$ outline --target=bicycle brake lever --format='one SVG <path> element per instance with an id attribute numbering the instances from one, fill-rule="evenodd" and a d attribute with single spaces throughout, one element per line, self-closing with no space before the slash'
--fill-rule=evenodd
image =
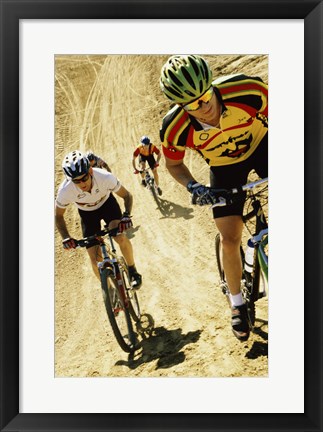
<path id="1" fill-rule="evenodd" d="M 210 209 L 217 207 L 222 207 L 227 205 L 231 203 L 231 200 L 229 203 L 228 200 L 225 198 L 220 196 L 216 198 L 216 202 L 210 206 Z"/>

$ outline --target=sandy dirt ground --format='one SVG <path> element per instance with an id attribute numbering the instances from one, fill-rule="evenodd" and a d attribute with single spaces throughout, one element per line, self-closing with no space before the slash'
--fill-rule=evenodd
<path id="1" fill-rule="evenodd" d="M 159 133 L 162 118 L 169 108 L 169 103 L 160 91 L 158 82 L 160 69 L 168 56 L 135 55 L 111 56 L 55 56 L 55 193 L 63 178 L 61 163 L 64 155 L 75 148 L 83 151 L 91 149 L 107 161 L 113 172 L 134 196 L 133 227 L 128 233 L 133 245 L 137 267 L 143 276 L 143 284 L 138 294 L 143 312 L 151 314 L 155 323 L 151 336 L 142 341 L 140 349 L 132 356 L 122 351 L 114 338 L 105 310 L 100 287 L 92 272 L 86 250 L 80 249 L 70 252 L 64 251 L 57 230 L 55 237 L 55 377 L 263 377 L 268 375 L 268 296 L 257 302 L 257 319 L 254 331 L 247 342 L 241 343 L 233 336 L 230 325 L 230 312 L 225 298 L 220 290 L 214 250 L 215 226 L 209 209 L 191 206 L 188 192 L 173 180 L 166 170 L 163 158 L 159 167 L 160 183 L 163 193 L 158 206 L 148 191 L 141 186 L 139 176 L 134 174 L 131 163 L 132 153 L 141 136 L 145 134 L 160 148 Z M 207 56 L 215 77 L 240 72 L 260 76 L 268 83 L 268 56 L 222 56 Z M 185 161 L 196 178 L 203 183 L 208 183 L 208 166 L 195 152 L 186 151 Z M 72 204 L 64 214 L 71 233 L 75 238 L 82 238 L 79 216 Z"/>

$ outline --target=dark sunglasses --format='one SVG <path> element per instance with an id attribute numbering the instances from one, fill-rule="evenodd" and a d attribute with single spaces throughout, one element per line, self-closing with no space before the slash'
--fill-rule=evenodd
<path id="1" fill-rule="evenodd" d="M 89 179 L 90 175 L 89 171 L 88 173 L 84 175 L 84 176 L 79 179 L 72 179 L 72 182 L 76 184 L 82 183 L 87 181 Z"/>

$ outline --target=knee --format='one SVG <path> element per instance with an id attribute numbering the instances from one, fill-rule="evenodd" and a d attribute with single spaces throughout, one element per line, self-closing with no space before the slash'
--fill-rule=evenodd
<path id="1" fill-rule="evenodd" d="M 129 240 L 126 236 L 126 235 L 122 233 L 123 234 L 118 235 L 115 237 L 115 241 L 117 242 L 119 246 L 123 247 L 124 246 L 130 242 Z"/>
<path id="2" fill-rule="evenodd" d="M 226 252 L 230 252 L 235 250 L 240 247 L 241 241 L 241 236 L 235 236 L 231 234 L 227 234 L 225 235 L 221 235 L 222 246 L 223 248 Z"/>

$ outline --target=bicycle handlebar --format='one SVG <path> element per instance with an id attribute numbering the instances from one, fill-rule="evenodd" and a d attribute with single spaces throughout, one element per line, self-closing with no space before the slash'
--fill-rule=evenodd
<path id="1" fill-rule="evenodd" d="M 211 206 L 211 208 L 224 206 L 229 205 L 233 203 L 233 195 L 237 195 L 249 190 L 251 190 L 260 185 L 268 182 L 268 177 L 252 182 L 245 184 L 245 185 L 230 189 L 214 189 L 210 188 L 210 193 L 215 202 Z"/>
<path id="2" fill-rule="evenodd" d="M 78 247 L 85 247 L 90 245 L 96 241 L 101 237 L 108 235 L 111 237 L 113 237 L 119 234 L 121 234 L 118 227 L 112 229 L 106 228 L 91 236 L 89 236 L 79 240 L 75 240 L 75 244 L 76 243 Z"/>

